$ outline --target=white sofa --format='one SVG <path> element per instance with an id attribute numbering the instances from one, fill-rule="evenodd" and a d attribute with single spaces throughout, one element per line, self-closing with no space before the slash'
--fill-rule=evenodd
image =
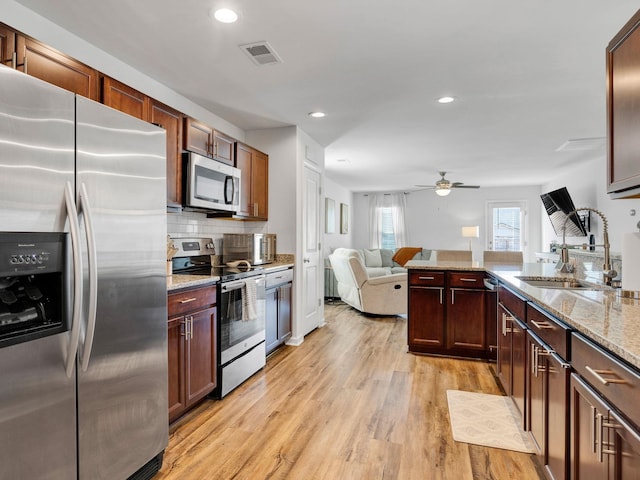
<path id="1" fill-rule="evenodd" d="M 393 267 L 372 266 L 367 269 L 362 253 L 355 249 L 337 248 L 329 257 L 330 262 L 337 281 L 337 289 L 341 300 L 360 311 L 367 313 L 385 315 L 392 315 L 403 314 L 407 312 L 407 274 L 405 269 L 398 273 L 391 273 Z M 372 275 L 369 274 L 369 268 L 377 270 L 372 270 Z M 377 264 L 377 260 L 373 263 Z"/>
<path id="2" fill-rule="evenodd" d="M 407 269 L 392 260 L 396 251 L 389 249 L 358 249 L 357 251 L 361 257 L 369 277 L 374 277 L 399 273 L 406 273 Z M 414 260 L 429 260 L 432 250 L 424 249 L 413 257 Z"/>

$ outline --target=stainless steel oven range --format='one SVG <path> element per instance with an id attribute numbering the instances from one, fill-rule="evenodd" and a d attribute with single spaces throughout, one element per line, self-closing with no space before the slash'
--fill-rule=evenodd
<path id="1" fill-rule="evenodd" d="M 241 264 L 236 267 L 216 266 L 214 261 L 215 255 L 212 238 L 182 238 L 173 240 L 178 251 L 173 259 L 173 274 L 207 275 L 218 278 L 217 285 L 218 351 L 218 385 L 215 395 L 221 399 L 256 372 L 265 366 L 266 358 L 265 335 L 265 311 L 266 307 L 265 284 L 265 273 L 261 267 Z"/>
<path id="2" fill-rule="evenodd" d="M 219 374 L 220 382 L 219 393 L 222 398 L 242 383 L 253 374 L 265 366 L 266 360 L 265 333 L 265 309 L 266 305 L 265 288 L 265 273 L 260 269 L 253 268 L 245 272 L 231 272 L 222 276 L 218 289 L 218 318 L 220 327 L 219 344 L 220 366 Z"/>

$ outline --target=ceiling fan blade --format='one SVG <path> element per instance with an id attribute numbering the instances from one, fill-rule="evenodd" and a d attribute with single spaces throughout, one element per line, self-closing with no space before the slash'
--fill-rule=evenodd
<path id="1" fill-rule="evenodd" d="M 420 185 L 418 184 L 414 186 L 424 189 L 433 189 L 437 187 L 433 185 Z"/>
<path id="2" fill-rule="evenodd" d="M 476 189 L 481 187 L 477 185 L 464 185 L 460 184 L 460 185 L 453 184 L 452 187 L 453 188 L 465 188 Z"/>

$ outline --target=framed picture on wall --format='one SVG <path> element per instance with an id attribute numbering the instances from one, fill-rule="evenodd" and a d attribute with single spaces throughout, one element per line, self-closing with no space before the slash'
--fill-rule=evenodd
<path id="1" fill-rule="evenodd" d="M 325 233 L 330 234 L 336 233 L 336 209 L 335 200 L 327 197 L 325 199 Z"/>
<path id="2" fill-rule="evenodd" d="M 347 204 L 341 203 L 340 208 L 340 234 L 347 234 L 349 230 L 349 207 Z"/>

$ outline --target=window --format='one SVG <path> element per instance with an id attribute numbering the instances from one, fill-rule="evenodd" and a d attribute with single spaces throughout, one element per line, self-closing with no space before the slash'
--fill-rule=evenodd
<path id="1" fill-rule="evenodd" d="M 404 223 L 405 199 L 404 194 L 369 194 L 370 218 L 370 248 L 377 248 L 394 249 L 405 246 L 405 228 Z"/>
<path id="2" fill-rule="evenodd" d="M 382 207 L 382 219 L 381 244 L 381 248 L 395 250 L 396 246 L 396 240 L 393 225 L 393 209 L 390 207 Z"/>
<path id="3" fill-rule="evenodd" d="M 489 202 L 487 219 L 489 220 L 487 244 L 490 250 L 499 251 L 523 251 L 526 244 L 524 236 L 525 234 L 524 221 L 526 213 L 526 202 Z"/>

